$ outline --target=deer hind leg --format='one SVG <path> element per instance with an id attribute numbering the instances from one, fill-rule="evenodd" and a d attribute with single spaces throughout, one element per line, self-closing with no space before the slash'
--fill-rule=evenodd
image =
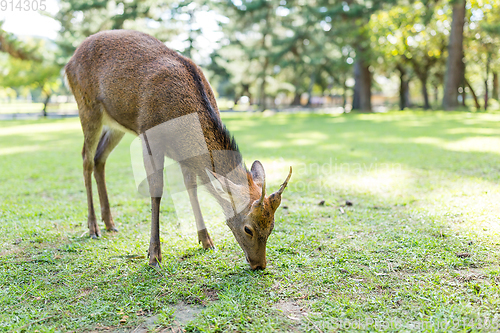
<path id="1" fill-rule="evenodd" d="M 204 222 L 202 214 L 197 195 L 197 181 L 196 174 L 185 167 L 181 165 L 184 181 L 189 197 L 192 208 L 195 218 L 197 228 L 198 232 L 198 240 L 202 245 L 204 249 L 215 249 L 214 244 L 209 234 Z"/>
<path id="2" fill-rule="evenodd" d="M 151 151 L 145 133 L 143 136 L 143 154 L 145 167 L 148 177 L 149 190 L 150 192 L 152 209 L 150 246 L 148 251 L 149 261 L 149 265 L 153 267 L 158 267 L 162 260 L 160 238 L 160 228 L 159 224 L 160 204 L 163 193 L 164 180 L 163 177 L 164 157 L 163 153 L 156 151 Z"/>
<path id="3" fill-rule="evenodd" d="M 94 158 L 94 176 L 96 180 L 101 209 L 101 216 L 105 224 L 107 231 L 118 231 L 115 225 L 111 214 L 105 180 L 105 165 L 107 158 L 112 151 L 118 144 L 124 136 L 124 132 L 104 127 L 96 151 Z"/>
<path id="4" fill-rule="evenodd" d="M 100 231 L 96 221 L 93 199 L 92 188 L 92 174 L 94 170 L 94 157 L 99 140 L 102 128 L 102 115 L 97 108 L 90 108 L 85 105 L 79 105 L 79 111 L 80 119 L 84 136 L 84 144 L 82 152 L 84 180 L 87 194 L 88 214 L 88 220 L 89 234 L 91 238 L 96 238 L 100 236 Z"/>

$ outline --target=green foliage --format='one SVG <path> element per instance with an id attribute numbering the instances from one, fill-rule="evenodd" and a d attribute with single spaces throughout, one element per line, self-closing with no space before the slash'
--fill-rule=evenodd
<path id="1" fill-rule="evenodd" d="M 17 57 L 9 52 L 9 55 L 4 54 L 0 54 L 0 66 L 2 70 L 0 73 L 0 87 L 15 88 L 40 89 L 45 96 L 44 114 L 45 114 L 48 101 L 53 92 L 59 88 L 62 84 L 61 73 L 61 67 L 57 61 L 57 54 L 50 42 L 40 39 L 33 38 L 23 41 L 24 49 L 30 48 L 29 57 Z"/>
<path id="2" fill-rule="evenodd" d="M 202 32 L 193 24 L 192 20 L 196 12 L 206 10 L 203 6 L 204 1 L 194 1 L 190 2 L 179 0 L 158 1 L 154 0 L 121 0 L 105 1 L 97 0 L 93 1 L 75 0 L 61 2 L 61 10 L 53 17 L 60 22 L 62 27 L 57 41 L 66 59 L 70 57 L 78 45 L 87 37 L 100 31 L 114 29 L 130 29 L 139 30 L 150 34 L 164 41 L 168 41 L 175 36 L 182 33 L 188 33 L 190 42 L 187 49 L 191 52 L 193 39 Z M 189 17 L 186 22 L 185 15 Z"/>
<path id="3" fill-rule="evenodd" d="M 357 0 L 341 0 L 237 1 L 133 0 L 93 1 L 69 0 L 61 3 L 61 10 L 54 16 L 62 25 L 57 42 L 59 49 L 55 62 L 62 67 L 85 37 L 102 30 L 122 28 L 140 30 L 151 34 L 164 41 L 176 41 L 170 45 L 203 66 L 220 96 L 237 101 L 244 94 L 255 103 L 260 103 L 262 109 L 277 98 L 285 103 L 299 104 L 301 95 L 326 95 L 341 94 L 346 98 L 350 93 L 347 82 L 352 82 L 354 65 L 367 69 L 364 81 L 379 75 L 391 77 L 396 71 L 403 80 L 402 87 L 418 79 L 424 98 L 428 100 L 427 86 L 432 85 L 437 94 L 443 83 L 453 2 L 446 0 L 389 0 L 379 1 Z M 467 10 L 465 58 L 468 64 L 467 79 L 479 95 L 485 92 L 484 82 L 500 70 L 496 49 L 500 48 L 499 8 L 496 0 L 469 0 Z M 15 37 L 0 30 L 0 48 L 18 57 L 33 56 L 36 52 Z M 205 23 L 203 15 L 208 12 L 214 14 L 221 30 L 216 33 L 218 41 L 208 46 L 205 40 Z"/>
<path id="4" fill-rule="evenodd" d="M 310 96 L 315 85 L 321 94 L 332 88 L 332 83 L 345 89 L 345 83 L 352 67 L 352 58 L 356 56 L 355 48 L 369 60 L 372 49 L 365 43 L 368 32 L 366 25 L 372 14 L 394 1 L 366 2 L 341 2 L 329 3 L 323 1 L 303 3 L 299 1 L 250 1 L 234 2 L 228 1 L 218 4 L 219 12 L 229 18 L 227 22 L 222 24 L 223 30 L 228 38 L 226 45 L 221 48 L 214 59 L 219 67 L 226 68 L 228 77 L 236 88 L 235 95 L 249 94 L 258 95 L 261 103 L 263 94 L 267 93 L 274 97 L 280 92 L 287 94 L 295 94 L 295 103 L 303 92 L 308 92 Z M 288 83 L 280 89 L 273 85 L 276 81 Z"/>
<path id="5" fill-rule="evenodd" d="M 57 87 L 56 81 L 59 79 L 61 67 L 49 60 L 47 60 L 42 62 L 21 60 L 13 58 L 1 57 L 3 70 L 0 76 L 0 86 L 9 87 L 27 87 L 36 88 L 41 87 L 44 89 L 53 89 Z"/>
<path id="6" fill-rule="evenodd" d="M 423 1 L 414 1 L 407 4 L 395 6 L 386 11 L 381 11 L 373 16 L 370 30 L 374 32 L 371 39 L 373 49 L 377 50 L 389 69 L 396 68 L 407 73 L 406 67 L 411 67 L 411 71 L 420 80 L 424 96 L 427 101 L 426 109 L 430 107 L 427 94 L 427 86 L 429 79 L 433 80 L 434 86 L 441 86 L 443 83 L 449 31 L 449 20 L 451 13 L 451 9 L 446 1 L 427 2 Z"/>
<path id="7" fill-rule="evenodd" d="M 32 43 L 26 43 L 20 40 L 14 35 L 3 30 L 2 27 L 3 23 L 4 22 L 0 21 L 0 52 L 4 52 L 17 59 L 28 60 L 40 61 L 39 54 L 36 55 L 37 45 Z"/>
<path id="8" fill-rule="evenodd" d="M 485 90 L 484 81 L 489 81 L 491 72 L 500 72 L 500 58 L 498 54 L 500 43 L 500 6 L 497 1 L 477 1 L 475 0 L 470 2 L 469 29 L 465 32 L 467 49 L 469 52 L 465 52 L 466 61 L 469 75 L 472 79 L 472 84 L 477 92 L 484 94 Z"/>

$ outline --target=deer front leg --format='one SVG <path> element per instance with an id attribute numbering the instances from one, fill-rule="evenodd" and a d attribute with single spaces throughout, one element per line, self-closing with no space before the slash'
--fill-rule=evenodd
<path id="1" fill-rule="evenodd" d="M 150 244 L 148 252 L 149 260 L 149 265 L 155 267 L 159 267 L 162 259 L 161 250 L 160 237 L 159 218 L 161 197 L 151 197 L 152 211 L 152 218 L 151 231 Z"/>
<path id="2" fill-rule="evenodd" d="M 160 228 L 159 224 L 160 206 L 161 199 L 163 192 L 163 162 L 158 161 L 161 165 L 156 164 L 160 169 L 155 172 L 150 176 L 148 178 L 150 190 L 151 200 L 151 210 L 152 214 L 151 223 L 151 233 L 150 244 L 148 252 L 149 260 L 149 265 L 155 267 L 159 267 L 162 259 L 161 251 L 160 238 Z"/>
<path id="3" fill-rule="evenodd" d="M 197 195 L 197 187 L 196 174 L 192 172 L 186 168 L 181 166 L 182 171 L 183 173 L 184 181 L 190 200 L 195 219 L 198 232 L 198 240 L 202 245 L 204 249 L 215 249 L 214 244 L 206 228 L 202 214 Z"/>

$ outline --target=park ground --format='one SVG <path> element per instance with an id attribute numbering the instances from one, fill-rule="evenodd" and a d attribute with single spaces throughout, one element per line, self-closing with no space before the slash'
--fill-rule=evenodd
<path id="1" fill-rule="evenodd" d="M 130 145 L 134 137 L 127 135 L 107 161 L 107 180 L 112 210 L 120 233 L 105 233 L 98 241 L 87 238 L 86 205 L 81 163 L 82 136 L 78 119 L 15 121 L 0 122 L 0 330 L 7 331 L 53 332 L 112 331 L 266 332 L 273 331 L 412 331 L 453 332 L 498 331 L 500 327 L 500 113 L 436 112 L 405 111 L 382 114 L 224 114 L 222 118 L 236 138 L 248 166 L 258 158 L 266 168 L 268 192 L 278 189 L 291 164 L 295 170 L 276 216 L 275 228 L 268 241 L 268 268 L 263 271 L 250 271 L 232 234 L 215 212 L 206 221 L 218 250 L 205 252 L 197 243 L 194 222 L 184 206 L 165 199 L 161 214 L 163 265 L 158 271 L 147 266 L 150 210 L 149 199 L 137 194 L 130 159 Z"/>

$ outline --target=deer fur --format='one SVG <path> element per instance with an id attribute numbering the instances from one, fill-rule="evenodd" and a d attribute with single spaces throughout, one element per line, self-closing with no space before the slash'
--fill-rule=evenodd
<path id="1" fill-rule="evenodd" d="M 134 31 L 114 30 L 97 33 L 87 38 L 77 49 L 65 68 L 68 82 L 77 102 L 84 138 L 84 144 L 82 152 L 85 188 L 87 193 L 89 234 L 93 238 L 101 236 L 94 209 L 91 176 L 94 172 L 100 201 L 102 219 L 108 231 L 117 231 L 110 210 L 105 181 L 105 160 L 127 131 L 141 137 L 152 208 L 151 236 L 149 250 L 149 265 L 158 266 L 162 259 L 161 254 L 159 220 L 160 204 L 163 193 L 163 169 L 165 156 L 179 161 L 198 230 L 198 238 L 205 249 L 214 248 L 214 244 L 205 226 L 197 196 L 197 187 L 199 183 L 205 184 L 224 211 L 228 225 L 242 249 L 252 269 L 264 269 L 266 265 L 266 241 L 274 226 L 274 214 L 281 201 L 281 195 L 291 175 L 291 169 L 287 179 L 278 192 L 265 196 L 265 171 L 259 160 L 254 162 L 250 170 L 245 167 L 236 142 L 222 123 L 212 89 L 202 72 L 191 60 L 166 47 L 162 42 L 146 34 Z M 149 134 L 154 128 L 187 115 L 195 115 L 200 122 L 184 122 L 178 130 L 188 138 L 172 147 L 170 142 L 157 137 L 152 140 Z M 186 159 L 181 156 L 200 146 L 206 146 L 207 154 Z M 194 138 L 200 124 L 202 129 L 202 141 Z"/>

